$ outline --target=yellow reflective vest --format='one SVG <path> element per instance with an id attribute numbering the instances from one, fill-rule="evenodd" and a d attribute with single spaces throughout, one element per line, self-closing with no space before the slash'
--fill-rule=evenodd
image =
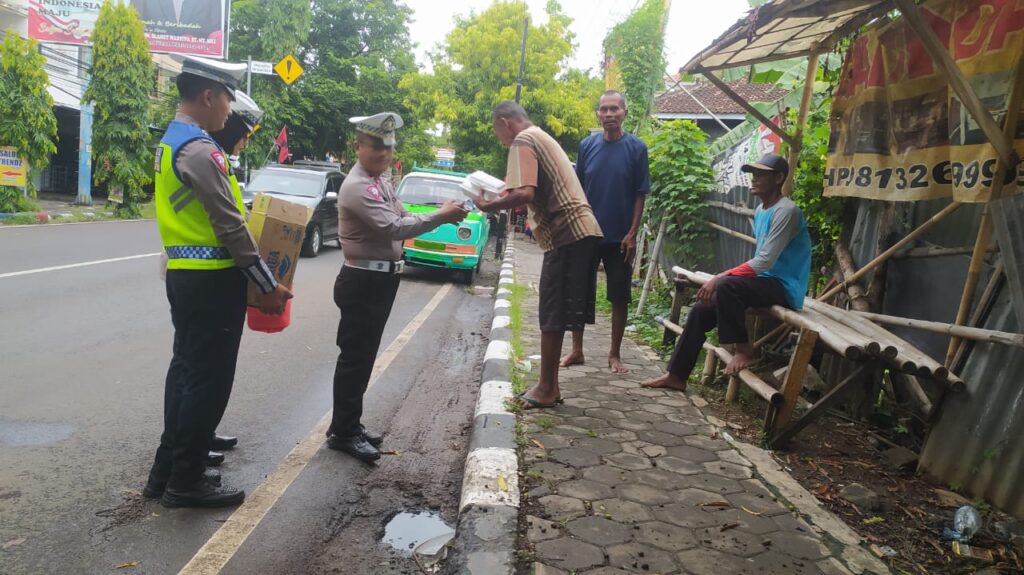
<path id="1" fill-rule="evenodd" d="M 234 267 L 235 263 L 227 249 L 217 238 L 207 212 L 193 190 L 184 184 L 178 175 L 175 163 L 177 155 L 185 145 L 196 140 L 205 140 L 217 146 L 207 133 L 198 126 L 173 120 L 169 125 L 156 152 L 155 171 L 155 203 L 158 225 L 164 249 L 168 259 L 167 269 L 215 270 Z M 237 180 L 232 173 L 229 177 L 234 198 L 240 214 L 245 218 L 245 208 Z"/>

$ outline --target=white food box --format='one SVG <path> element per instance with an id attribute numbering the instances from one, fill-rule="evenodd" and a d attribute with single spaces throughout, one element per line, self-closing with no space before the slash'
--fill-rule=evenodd
<path id="1" fill-rule="evenodd" d="M 501 192 L 506 189 L 505 183 L 501 180 L 490 175 L 482 171 L 477 171 L 467 176 L 460 186 L 465 196 L 471 200 L 474 200 L 482 194 L 485 200 L 492 201 L 499 199 Z"/>

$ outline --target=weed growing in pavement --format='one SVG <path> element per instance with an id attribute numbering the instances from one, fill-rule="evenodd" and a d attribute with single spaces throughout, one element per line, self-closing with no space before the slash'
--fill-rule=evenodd
<path id="1" fill-rule="evenodd" d="M 525 426 L 521 420 L 517 418 L 515 422 L 514 431 L 514 441 L 518 450 L 524 450 L 529 444 L 529 440 L 527 437 Z"/>
<path id="2" fill-rule="evenodd" d="M 533 421 L 545 432 L 549 431 L 555 425 L 555 421 L 552 417 L 545 415 L 538 415 Z"/>
<path id="3" fill-rule="evenodd" d="M 543 473 L 539 470 L 535 468 L 530 468 L 526 473 L 526 477 L 530 479 L 535 481 L 539 481 L 543 479 Z"/>
<path id="4" fill-rule="evenodd" d="M 522 306 L 528 287 L 513 282 L 509 288 L 511 292 L 509 314 L 509 327 L 512 334 L 510 344 L 511 351 L 510 366 L 510 378 L 513 394 L 517 395 L 526 391 L 526 386 L 524 374 L 518 367 L 523 355 L 521 335 L 523 310 Z M 512 405 L 514 414 L 520 412 L 519 405 Z"/>

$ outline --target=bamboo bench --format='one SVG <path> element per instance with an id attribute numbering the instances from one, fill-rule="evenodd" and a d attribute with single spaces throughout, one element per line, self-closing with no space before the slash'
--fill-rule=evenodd
<path id="1" fill-rule="evenodd" d="M 781 387 L 777 389 L 748 369 L 730 377 L 726 402 L 735 401 L 741 384 L 769 403 L 763 424 L 768 445 L 775 447 L 782 446 L 809 424 L 839 402 L 844 392 L 866 372 L 886 367 L 911 375 L 927 378 L 940 382 L 956 393 L 966 388 L 963 380 L 913 345 L 871 321 L 868 316 L 847 311 L 810 298 L 805 298 L 804 310 L 797 311 L 777 305 L 750 311 L 780 320 L 784 325 L 754 343 L 755 349 L 792 328 L 800 329 L 799 336 Z M 861 365 L 816 402 L 797 421 L 792 419 L 814 348 L 820 342 L 832 353 Z M 702 285 L 712 278 L 710 274 L 690 271 L 677 266 L 672 268 L 675 275 L 675 291 L 669 318 L 657 318 L 665 329 L 664 342 L 671 343 L 684 329 L 678 323 L 688 287 Z M 701 380 L 706 384 L 714 379 L 719 362 L 727 364 L 733 356 L 724 348 L 705 343 L 706 357 Z"/>

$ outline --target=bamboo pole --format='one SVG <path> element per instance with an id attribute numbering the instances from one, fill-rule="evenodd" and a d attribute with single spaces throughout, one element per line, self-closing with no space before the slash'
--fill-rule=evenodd
<path id="1" fill-rule="evenodd" d="M 769 129 L 791 146 L 795 145 L 796 140 L 788 133 L 773 122 L 734 91 L 724 82 L 709 71 L 700 66 L 695 69 L 704 76 L 716 87 Z"/>
<path id="2" fill-rule="evenodd" d="M 1015 173 L 1019 159 L 1013 161 L 1000 154 L 992 184 L 991 194 L 983 209 L 979 229 L 955 322 L 956 325 L 964 325 L 967 319 L 991 239 L 993 228 L 991 213 L 991 201 L 999 199 L 1002 193 L 1006 174 L 1011 168 Z M 1001 141 L 1012 141 L 1017 126 L 1017 122 L 1024 93 L 1024 59 L 1021 59 L 1008 100 L 1008 107 L 1002 131 L 1000 133 Z M 960 344 L 960 339 L 954 335 L 950 340 L 946 356 L 945 365 L 951 367 Z M 995 145 L 996 139 L 989 135 Z"/>
<path id="3" fill-rule="evenodd" d="M 846 278 L 844 283 L 836 286 L 819 296 L 817 301 L 827 301 L 845 288 L 847 284 L 857 281 L 861 277 L 892 257 L 901 248 L 911 242 L 952 213 L 961 207 L 963 203 L 954 201 L 939 212 L 934 215 L 873 260 Z"/>
<path id="4" fill-rule="evenodd" d="M 758 376 L 749 369 L 744 369 L 734 376 L 731 376 L 731 380 L 736 379 L 744 384 L 759 396 L 771 404 L 779 404 L 782 400 L 782 394 L 777 390 L 765 382 Z M 733 355 L 722 347 L 705 342 L 702 347 L 708 352 L 714 354 L 726 365 L 733 360 Z M 732 400 L 728 398 L 728 389 L 726 401 L 732 402 L 735 398 L 734 396 Z M 733 386 L 733 382 L 730 380 L 730 390 Z"/>
<path id="5" fill-rule="evenodd" d="M 790 149 L 789 157 L 790 175 L 795 172 L 799 162 L 799 157 L 802 150 L 803 131 L 806 121 L 813 92 L 813 87 L 816 76 L 819 56 L 817 52 L 812 52 L 809 56 L 802 96 L 796 123 L 796 129 Z M 791 197 L 794 183 L 794 177 L 787 177 L 784 183 L 782 192 L 785 197 Z"/>
<path id="6" fill-rule="evenodd" d="M 994 304 L 995 298 L 1005 280 L 1005 267 L 1004 262 L 1001 258 L 996 265 L 995 269 L 992 274 L 980 299 L 979 304 L 973 312 L 969 322 L 971 327 L 976 327 L 982 323 Z M 969 348 L 967 345 L 961 345 L 956 354 L 950 368 L 954 372 L 960 371 L 963 367 Z"/>
<path id="7" fill-rule="evenodd" d="M 751 217 L 755 214 L 756 210 L 747 207 L 730 204 L 725 202 L 713 201 L 706 201 L 705 204 L 709 207 L 723 209 L 735 213 L 749 217 Z"/>
<path id="8" fill-rule="evenodd" d="M 718 363 L 717 354 L 710 351 L 706 351 L 705 356 L 705 364 L 703 369 L 701 382 L 703 386 L 709 386 L 714 379 L 716 374 Z"/>
<path id="9" fill-rule="evenodd" d="M 855 334 L 854 338 L 862 338 L 865 348 L 873 355 L 890 358 L 896 358 L 898 351 L 898 347 L 890 342 L 897 336 L 866 320 L 862 323 L 857 323 L 857 316 L 848 315 L 846 311 L 821 302 L 808 299 L 804 302 L 807 309 L 818 313 L 841 325 Z M 853 341 L 861 341 L 861 339 L 853 339 Z M 848 322 L 854 322 L 853 326 Z"/>
<path id="10" fill-rule="evenodd" d="M 837 241 L 834 250 L 835 255 L 844 279 L 853 276 L 855 269 L 852 256 L 847 246 L 841 241 Z M 851 306 L 858 311 L 870 311 L 866 295 L 859 283 L 846 281 L 847 289 L 847 293 Z"/>
<path id="11" fill-rule="evenodd" d="M 813 350 L 818 338 L 818 333 L 802 328 L 797 345 L 791 357 L 782 388 L 783 399 L 775 420 L 774 427 L 771 431 L 775 428 L 784 426 L 788 424 L 795 410 L 797 399 L 802 389 Z"/>
<path id="12" fill-rule="evenodd" d="M 969 340 L 990 343 L 997 343 L 1019 347 L 1024 347 L 1024 334 L 1019 334 L 951 324 L 947 323 L 906 318 L 867 312 L 854 311 L 853 313 L 879 324 L 905 327 L 957 337 Z"/>
<path id="13" fill-rule="evenodd" d="M 667 226 L 667 218 L 663 218 L 660 223 L 658 233 L 648 263 L 648 268 L 640 298 L 638 304 L 636 315 L 640 316 L 644 306 L 651 287 L 651 283 L 656 271 L 658 264 L 658 256 L 661 250 Z"/>
<path id="14" fill-rule="evenodd" d="M 722 226 L 713 222 L 708 222 L 709 227 L 731 236 L 756 245 L 756 239 L 752 237 L 733 230 L 724 226 Z"/>

